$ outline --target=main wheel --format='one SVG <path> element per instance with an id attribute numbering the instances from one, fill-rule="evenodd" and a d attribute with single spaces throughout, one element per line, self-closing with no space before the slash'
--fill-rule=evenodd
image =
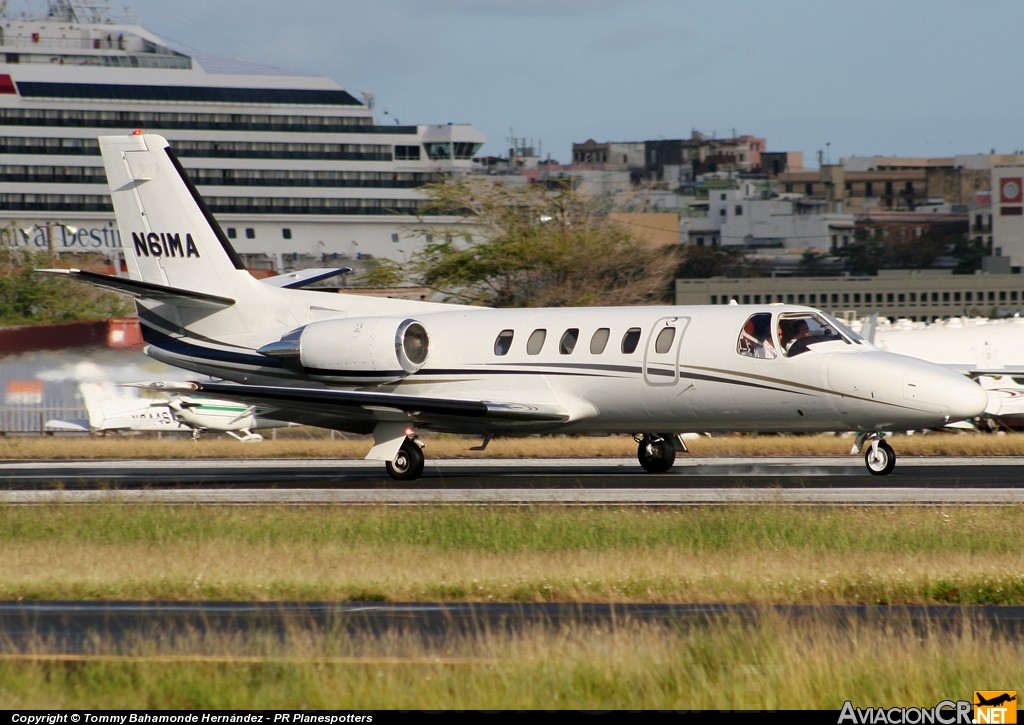
<path id="1" fill-rule="evenodd" d="M 420 477 L 424 469 L 425 463 L 425 457 L 419 445 L 410 439 L 405 439 L 394 461 L 386 462 L 386 469 L 392 478 L 398 480 L 412 480 Z"/>
<path id="2" fill-rule="evenodd" d="M 865 454 L 865 463 L 870 473 L 874 475 L 888 475 L 894 469 L 896 462 L 896 456 L 894 450 L 886 441 L 883 440 L 878 442 L 877 447 L 869 446 Z"/>
<path id="3" fill-rule="evenodd" d="M 674 463 L 676 454 L 670 437 L 648 434 L 642 437 L 638 445 L 638 459 L 640 464 L 646 471 L 654 473 L 661 473 L 670 469 Z"/>

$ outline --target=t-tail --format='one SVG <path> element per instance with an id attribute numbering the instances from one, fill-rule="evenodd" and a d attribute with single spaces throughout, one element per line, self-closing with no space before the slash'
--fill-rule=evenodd
<path id="1" fill-rule="evenodd" d="M 132 279 L 178 289 L 237 296 L 252 279 L 224 233 L 164 139 L 159 136 L 136 133 L 132 135 L 100 137 L 100 145 L 122 243 L 126 266 Z"/>
<path id="2" fill-rule="evenodd" d="M 307 270 L 266 280 L 257 279 L 249 273 L 166 140 L 160 135 L 139 133 L 98 138 L 110 190 L 128 277 L 110 276 L 79 270 L 42 270 L 64 275 L 135 297 L 148 355 L 171 365 L 241 381 L 288 378 L 285 362 L 261 351 L 317 319 L 413 314 L 438 307 L 435 303 L 332 293 L 300 288 L 342 270 Z"/>

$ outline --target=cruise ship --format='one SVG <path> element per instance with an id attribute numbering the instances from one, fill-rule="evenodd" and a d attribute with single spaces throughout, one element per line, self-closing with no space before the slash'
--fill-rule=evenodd
<path id="1" fill-rule="evenodd" d="M 331 79 L 196 53 L 161 39 L 130 19 L 113 17 L 108 3 L 95 0 L 49 0 L 34 14 L 0 0 L 0 238 L 6 244 L 56 253 L 99 253 L 116 265 L 119 243 L 96 137 L 145 130 L 166 136 L 247 266 L 255 272 L 277 273 L 317 266 L 364 266 L 377 256 L 400 260 L 429 241 L 430 229 L 443 229 L 457 220 L 435 217 L 425 226 L 419 213 L 424 198 L 420 186 L 442 177 L 468 173 L 485 136 L 468 124 L 403 125 L 375 123 L 371 98 L 357 98 Z"/>

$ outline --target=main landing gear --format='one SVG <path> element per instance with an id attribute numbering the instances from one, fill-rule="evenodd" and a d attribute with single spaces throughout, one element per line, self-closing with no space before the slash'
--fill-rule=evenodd
<path id="1" fill-rule="evenodd" d="M 419 478 L 423 472 L 425 465 L 425 457 L 420 444 L 413 438 L 406 438 L 403 442 L 399 451 L 393 461 L 387 461 L 385 465 L 390 476 L 397 480 L 411 480 Z"/>
<path id="2" fill-rule="evenodd" d="M 638 461 L 645 470 L 652 473 L 662 473 L 667 471 L 673 466 L 676 456 L 675 440 L 679 438 L 673 434 L 658 433 L 650 433 L 639 435 L 633 435 L 638 444 Z"/>
<path id="3" fill-rule="evenodd" d="M 865 440 L 869 441 L 864 453 L 865 464 L 869 472 L 873 475 L 889 475 L 893 470 L 896 463 L 896 455 L 890 444 L 884 440 L 884 433 L 862 433 L 857 436 L 853 451 L 855 453 L 861 450 Z"/>

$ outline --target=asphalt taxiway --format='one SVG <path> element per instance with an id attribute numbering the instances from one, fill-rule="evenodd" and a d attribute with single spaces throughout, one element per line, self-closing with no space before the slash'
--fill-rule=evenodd
<path id="1" fill-rule="evenodd" d="M 856 626 L 912 628 L 923 636 L 940 631 L 963 631 L 967 627 L 981 627 L 1002 637 L 1019 637 L 1024 631 L 1024 607 L 925 605 L 782 605 L 626 603 L 492 603 L 259 602 L 63 601 L 0 602 L 0 629 L 6 646 L 0 658 L 17 658 L 24 653 L 91 653 L 101 642 L 112 653 L 143 641 L 158 641 L 172 646 L 180 639 L 186 647 L 227 635 L 248 637 L 261 632 L 283 640 L 304 635 L 328 639 L 399 636 L 418 637 L 424 644 L 443 643 L 453 636 L 476 636 L 541 627 L 551 630 L 586 627 L 626 627 L 636 624 L 658 624 L 674 628 L 706 627 L 720 621 L 755 625 L 766 620 L 782 623 L 818 622 L 842 628 Z"/>

